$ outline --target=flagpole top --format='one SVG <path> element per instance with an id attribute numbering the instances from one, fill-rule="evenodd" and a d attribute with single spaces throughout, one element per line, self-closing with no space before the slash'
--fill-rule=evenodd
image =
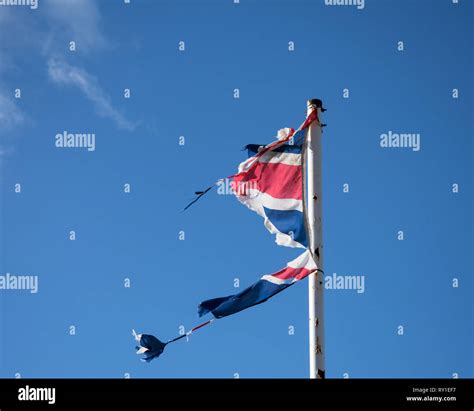
<path id="1" fill-rule="evenodd" d="M 326 110 L 327 109 L 323 108 L 323 104 L 322 100 L 318 99 L 309 99 L 307 102 L 307 108 L 310 109 L 310 108 L 315 109 L 321 109 L 321 112 L 325 112 Z"/>

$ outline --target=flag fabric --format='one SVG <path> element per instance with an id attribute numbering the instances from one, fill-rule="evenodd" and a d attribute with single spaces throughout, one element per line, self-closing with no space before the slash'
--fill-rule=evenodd
<path id="1" fill-rule="evenodd" d="M 308 245 L 304 206 L 304 158 L 306 137 L 308 126 L 314 121 L 318 121 L 317 110 L 313 110 L 297 131 L 288 127 L 279 131 L 277 141 L 267 145 L 250 144 L 246 146 L 249 158 L 239 165 L 238 173 L 230 177 L 232 188 L 238 200 L 263 218 L 265 227 L 276 236 L 276 243 L 282 246 L 302 248 L 306 249 L 300 256 L 288 263 L 286 267 L 275 273 L 264 275 L 255 283 L 238 294 L 206 300 L 199 305 L 197 313 L 201 316 L 211 313 L 214 318 L 165 343 L 152 335 L 132 333 L 139 344 L 137 354 L 144 354 L 143 360 L 148 362 L 161 355 L 166 345 L 188 336 L 198 329 L 212 323 L 216 319 L 230 315 L 264 302 L 288 287 L 318 270 Z M 185 210 L 211 190 L 213 186 L 195 193 L 197 197 L 185 207 Z M 219 180 L 215 185 L 223 181 Z"/>
<path id="2" fill-rule="evenodd" d="M 211 319 L 201 324 L 182 334 L 177 337 L 166 342 L 161 341 L 153 335 L 143 334 L 137 334 L 133 329 L 132 334 L 136 340 L 140 345 L 135 347 L 137 350 L 136 354 L 143 354 L 143 357 L 140 359 L 144 362 L 149 362 L 158 357 L 162 354 L 166 346 L 171 343 L 175 342 L 183 338 L 188 338 L 192 333 L 201 328 L 212 323 L 215 319 Z"/>
<path id="3" fill-rule="evenodd" d="M 143 354 L 142 362 L 149 362 L 161 355 L 165 347 L 169 343 L 164 343 L 157 338 L 152 335 L 142 334 L 138 334 L 132 329 L 132 334 L 137 342 L 141 345 L 136 347 L 137 350 L 136 354 Z"/>
<path id="4" fill-rule="evenodd" d="M 238 200 L 263 218 L 265 227 L 276 236 L 276 244 L 283 246 L 303 248 L 308 249 L 308 239 L 304 209 L 304 148 L 308 128 L 313 121 L 318 121 L 317 110 L 313 110 L 297 131 L 287 128 L 279 130 L 276 142 L 266 145 L 251 144 L 246 146 L 249 158 L 239 165 L 238 173 L 232 176 L 232 188 Z M 206 300 L 199 305 L 198 310 L 199 317 L 211 313 L 216 318 L 221 318 L 238 312 L 263 302 L 317 270 L 317 268 L 310 251 L 306 250 L 296 259 L 288 263 L 286 267 L 274 274 L 264 276 L 254 284 L 238 294 Z"/>
<path id="5" fill-rule="evenodd" d="M 256 283 L 237 294 L 225 297 L 211 299 L 201 303 L 198 308 L 198 315 L 202 316 L 208 313 L 212 313 L 215 318 L 221 318 L 236 313 L 245 309 L 264 302 L 273 296 L 306 277 L 317 270 L 316 265 L 308 249 L 305 252 L 295 259 L 288 263 L 286 267 L 273 274 L 263 276 Z"/>
<path id="6" fill-rule="evenodd" d="M 271 233 L 277 235 L 275 240 L 278 245 L 292 247 L 307 248 L 308 240 L 305 227 L 304 200 L 304 171 L 303 152 L 308 126 L 317 118 L 315 110 L 297 131 L 290 128 L 283 129 L 278 132 L 278 141 L 265 146 L 252 144 L 246 146 L 249 158 L 239 165 L 238 173 L 233 176 L 231 185 L 236 196 L 240 202 L 261 216 L 264 220 L 264 225 Z"/>

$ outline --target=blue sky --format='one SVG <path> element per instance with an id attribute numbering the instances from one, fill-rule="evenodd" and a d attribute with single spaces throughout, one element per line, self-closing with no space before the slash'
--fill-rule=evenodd
<path id="1" fill-rule="evenodd" d="M 308 376 L 307 282 L 299 283 L 266 303 L 217 322 L 184 341 L 171 345 L 160 359 L 145 365 L 135 356 L 131 328 L 167 339 L 177 335 L 181 324 L 188 328 L 198 324 L 197 305 L 203 300 L 238 292 L 233 281 L 239 277 L 241 289 L 296 257 L 299 251 L 276 246 L 259 218 L 230 195 L 211 194 L 185 213 L 180 213 L 195 191 L 234 171 L 246 154 L 240 150 L 247 143 L 270 143 L 281 127 L 297 127 L 304 120 L 307 98 L 322 98 L 326 106 L 324 142 L 324 222 L 326 275 L 365 276 L 365 291 L 325 290 L 326 367 L 328 377 L 453 377 L 473 377 L 473 302 L 472 35 L 473 3 L 467 0 L 365 1 L 364 8 L 325 5 L 325 1 L 252 0 L 165 1 L 133 0 L 127 5 L 120 1 L 40 0 L 36 10 L 23 6 L 0 6 L 0 148 L 1 186 L 0 275 L 38 275 L 38 291 L 0 290 L 0 377 L 144 377 L 277 377 L 304 378 Z M 55 135 L 62 133 L 95 133 L 95 150 L 55 147 Z M 381 133 L 420 133 L 421 149 L 380 147 Z M 131 89 L 131 99 L 124 99 L 124 88 Z M 179 41 L 185 41 L 185 51 L 178 51 Z M 124 288 L 124 279 L 130 278 L 131 288 Z M 74 242 L 69 239 L 71 229 L 77 233 Z M 15 98 L 15 89 L 21 89 L 21 98 Z M 122 191 L 130 183 L 131 193 Z"/>

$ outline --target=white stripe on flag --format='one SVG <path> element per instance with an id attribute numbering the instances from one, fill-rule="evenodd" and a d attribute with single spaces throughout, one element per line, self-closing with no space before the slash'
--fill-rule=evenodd
<path id="1" fill-rule="evenodd" d="M 287 266 L 293 268 L 301 268 L 303 267 L 309 270 L 313 270 L 317 268 L 317 266 L 312 257 L 309 250 L 306 250 L 306 251 L 296 258 L 288 263 Z"/>
<path id="2" fill-rule="evenodd" d="M 275 277 L 271 275 L 265 275 L 261 277 L 261 279 L 272 283 L 278 285 L 286 284 L 290 284 L 295 282 L 298 281 L 297 279 L 293 278 L 286 279 L 282 279 Z"/>
<path id="3" fill-rule="evenodd" d="M 275 163 L 288 165 L 293 166 L 301 166 L 301 154 L 291 153 L 279 152 L 271 151 L 264 154 L 259 158 L 259 162 L 264 163 Z"/>
<path id="4" fill-rule="evenodd" d="M 302 200 L 294 199 L 279 199 L 275 198 L 268 194 L 253 188 L 249 188 L 246 193 L 249 195 L 243 196 L 237 195 L 239 201 L 245 204 L 252 210 L 256 212 L 264 218 L 263 210 L 262 206 L 269 209 L 276 210 L 287 211 L 294 210 L 298 211 L 303 212 L 303 204 Z"/>

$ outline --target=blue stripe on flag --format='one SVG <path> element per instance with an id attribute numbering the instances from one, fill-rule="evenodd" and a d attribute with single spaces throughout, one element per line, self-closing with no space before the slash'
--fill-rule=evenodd
<path id="1" fill-rule="evenodd" d="M 275 148 L 272 152 L 286 153 L 301 154 L 302 148 L 301 146 L 284 144 L 285 145 Z M 249 159 L 251 157 L 252 157 L 257 154 L 260 147 L 265 147 L 262 145 L 254 144 L 250 144 L 244 147 L 247 149 Z"/>
<path id="2" fill-rule="evenodd" d="M 211 312 L 215 318 L 221 318 L 238 312 L 266 301 L 271 297 L 293 284 L 284 284 L 278 285 L 262 279 L 256 283 L 237 294 L 226 297 L 218 298 L 207 300 L 201 303 L 198 308 L 199 317 Z"/>
<path id="3" fill-rule="evenodd" d="M 263 206 L 265 214 L 271 222 L 280 232 L 291 236 L 293 240 L 301 244 L 305 247 L 307 247 L 307 239 L 304 221 L 304 215 L 301 211 L 295 210 L 275 210 L 264 207 Z"/>
<path id="4" fill-rule="evenodd" d="M 301 146 L 304 144 L 306 136 L 307 130 L 308 129 L 304 129 L 297 132 L 293 135 L 292 139 L 295 146 Z"/>

